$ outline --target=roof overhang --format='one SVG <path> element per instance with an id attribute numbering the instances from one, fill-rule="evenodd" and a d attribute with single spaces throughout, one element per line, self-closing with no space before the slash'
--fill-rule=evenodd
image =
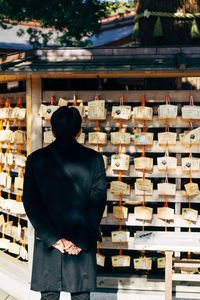
<path id="1" fill-rule="evenodd" d="M 0 70 L 0 81 L 8 81 L 9 78 L 24 79 L 32 77 L 53 78 L 97 78 L 138 77 L 187 77 L 200 76 L 200 46 L 192 47 L 133 47 L 121 48 L 117 47 L 107 48 L 62 48 L 38 50 L 33 50 L 21 52 L 10 55 L 6 55 L 1 58 Z"/>

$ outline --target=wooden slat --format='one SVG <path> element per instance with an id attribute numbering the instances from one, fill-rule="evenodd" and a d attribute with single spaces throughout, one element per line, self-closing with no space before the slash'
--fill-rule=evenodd
<path id="1" fill-rule="evenodd" d="M 20 219 L 26 220 L 27 222 L 27 216 L 23 215 L 20 215 Z M 16 217 L 18 217 L 18 214 L 13 213 L 9 212 L 8 213 L 10 215 Z M 1 213 L 1 212 L 7 214 L 7 212 L 7 211 L 1 208 L 0 209 L 0 215 Z"/>
<path id="2" fill-rule="evenodd" d="M 26 234 L 25 239 L 25 244 L 28 244 L 28 237 Z M 11 233 L 12 234 L 6 234 L 8 233 L 4 234 L 12 238 L 15 236 Z M 21 243 L 22 242 L 23 242 L 22 238 L 21 240 L 18 241 L 17 239 L 16 241 Z M 0 228 L 0 233 L 2 233 L 2 228 Z"/>
<path id="3" fill-rule="evenodd" d="M 30 133 L 31 137 L 32 149 L 30 150 L 34 151 L 42 147 L 42 121 L 40 116 L 39 115 L 39 110 L 41 102 L 42 96 L 42 83 L 41 78 L 33 78 L 31 82 L 31 98 L 32 96 L 31 103 L 30 112 L 31 124 L 31 128 Z M 30 105 L 29 100 L 30 100 L 28 97 L 27 101 L 27 111 L 28 109 L 28 105 Z M 27 132 L 30 125 L 30 124 L 27 123 Z M 28 120 L 28 115 L 27 118 Z"/>
<path id="4" fill-rule="evenodd" d="M 148 128 L 163 128 L 163 132 L 166 125 L 166 121 L 162 120 L 159 119 L 158 116 L 154 115 L 152 121 L 145 122 L 145 127 Z M 100 126 L 104 128 L 109 127 L 113 128 L 117 128 L 120 126 L 120 122 L 117 120 L 113 120 L 109 113 L 108 115 L 107 113 L 107 117 L 105 121 L 100 121 Z M 188 121 L 186 121 L 182 120 L 182 117 L 178 116 L 176 120 L 170 121 L 168 122 L 170 128 L 184 128 L 188 129 Z M 134 121 L 133 122 L 132 117 L 129 121 L 123 122 L 123 128 L 142 128 L 142 122 Z M 95 128 L 95 121 L 88 120 L 87 117 L 83 119 L 82 125 L 83 129 L 86 128 Z M 43 127 L 51 128 L 50 127 L 50 121 L 46 120 L 43 120 Z M 196 121 L 195 123 L 194 121 L 194 127 L 200 127 L 200 121 Z M 111 131 L 112 133 L 112 128 Z"/>
<path id="5" fill-rule="evenodd" d="M 165 153 L 165 147 L 159 145 L 157 140 L 154 140 L 152 146 L 145 146 L 145 152 L 148 153 Z M 177 142 L 175 146 L 169 146 L 169 153 L 190 153 L 189 148 L 181 143 L 182 142 L 178 141 Z M 134 142 L 131 142 L 131 144 L 127 146 L 123 146 L 122 148 L 122 152 L 124 153 L 126 152 L 132 154 L 141 153 L 142 151 L 142 147 L 136 146 L 135 147 Z M 99 145 L 99 151 L 102 152 L 111 152 L 118 153 L 119 147 L 119 146 L 113 146 L 109 140 L 105 146 L 103 146 Z M 193 154 L 198 153 L 196 154 L 200 153 L 200 145 L 193 145 L 192 148 L 192 152 Z M 96 150 L 97 148 L 95 144 L 95 146 L 90 144 L 86 141 L 84 145 L 90 148 Z"/>
<path id="6" fill-rule="evenodd" d="M 168 178 L 190 178 L 188 172 L 183 172 L 181 166 L 177 166 L 176 170 L 172 172 L 168 172 Z M 157 165 L 154 165 L 153 168 L 153 172 L 151 173 L 145 173 L 145 177 L 150 178 L 165 178 L 166 176 L 166 172 L 159 171 Z M 142 172 L 138 171 L 136 171 L 134 165 L 131 165 L 130 168 L 129 172 L 126 172 L 128 173 L 121 175 L 124 177 L 136 177 L 134 178 L 142 177 Z M 111 166 L 108 166 L 106 173 L 108 177 L 117 177 L 119 176 L 119 172 L 114 172 L 111 168 Z M 195 172 L 192 174 L 192 178 L 199 178 L 200 176 L 200 170 L 199 172 Z"/>
<path id="7" fill-rule="evenodd" d="M 100 276 L 97 276 L 97 288 L 124 290 L 143 290 L 150 291 L 154 290 L 159 291 L 164 291 L 164 282 L 165 281 L 160 278 L 159 279 L 155 276 L 149 276 L 145 275 L 141 276 L 133 275 L 127 275 L 129 276 L 122 274 L 118 275 L 112 275 L 108 276 L 104 275 Z"/>
<path id="8" fill-rule="evenodd" d="M 139 220 L 136 219 L 134 213 L 129 213 L 128 215 L 128 219 L 126 220 L 122 220 L 122 225 L 131 226 L 140 226 L 144 225 L 145 227 L 150 226 L 160 227 L 164 227 L 166 226 L 166 222 L 157 218 L 157 214 L 153 214 L 153 216 L 152 221 L 145 221 L 143 225 L 143 221 Z M 175 215 L 174 217 L 174 221 L 167 223 L 167 227 L 181 227 L 188 228 L 189 226 L 189 222 L 183 219 L 181 215 Z M 116 219 L 114 218 L 112 213 L 109 213 L 107 217 L 102 220 L 101 223 L 103 225 L 119 225 L 119 219 Z M 196 223 L 191 222 L 191 228 L 199 228 L 200 226 L 200 217 L 199 215 Z"/>
<path id="9" fill-rule="evenodd" d="M 175 266 L 173 267 L 177 267 L 181 268 L 179 267 L 188 268 L 200 268 L 200 263 L 185 262 L 178 262 L 180 263 L 176 262 L 173 264 Z"/>
<path id="10" fill-rule="evenodd" d="M 172 298 L 172 254 L 174 254 L 170 251 L 166 251 L 165 256 L 166 256 L 166 260 L 165 275 L 165 300 L 171 300 Z"/>
<path id="11" fill-rule="evenodd" d="M 114 102 L 119 103 L 120 97 L 121 92 L 124 97 L 124 104 L 130 102 L 134 103 L 135 102 L 141 102 L 142 96 L 145 96 L 146 100 L 146 103 L 161 103 L 159 102 L 166 103 L 166 96 L 170 96 L 171 103 L 180 103 L 184 102 L 189 104 L 189 98 L 192 94 L 196 100 L 199 98 L 200 92 L 199 90 L 156 90 L 128 91 L 89 91 L 55 91 L 43 91 L 43 101 L 48 102 L 51 96 L 55 96 L 57 101 L 61 98 L 67 99 L 72 99 L 75 92 L 77 96 L 77 99 L 81 99 L 85 102 L 89 101 L 94 100 L 96 95 L 99 95 L 101 99 L 106 99 L 106 101 L 111 103 Z"/>
<path id="12" fill-rule="evenodd" d="M 26 101 L 26 92 L 17 92 L 13 93 L 0 93 L 0 98 L 4 99 L 3 100 L 4 103 L 7 97 L 8 98 L 10 99 L 10 102 L 13 108 L 15 106 L 17 102 L 19 97 L 23 98 L 22 99 L 22 103 L 24 103 L 25 105 Z"/>
<path id="13" fill-rule="evenodd" d="M 167 201 L 173 203 L 188 203 L 188 198 L 185 193 L 185 191 L 177 190 L 176 193 L 175 197 L 168 197 Z M 145 201 L 146 203 L 150 202 L 155 203 L 161 203 L 165 201 L 165 200 L 164 196 L 159 196 L 157 190 L 153 190 L 153 192 L 152 196 L 145 196 Z M 128 201 L 133 201 L 138 202 L 138 204 L 142 203 L 142 196 L 136 196 L 135 194 L 135 190 L 131 189 L 131 195 L 129 196 L 122 196 L 122 200 L 128 203 Z M 112 194 L 108 188 L 107 193 L 107 201 L 119 201 L 119 196 L 115 196 L 113 193 Z M 200 194 L 191 199 L 191 203 L 199 203 L 200 201 Z"/>
<path id="14" fill-rule="evenodd" d="M 148 153 L 165 153 L 165 147 L 158 144 L 158 141 L 154 140 L 152 146 L 145 146 L 145 152 Z M 189 153 L 189 147 L 188 147 L 184 145 L 179 141 L 178 140 L 175 146 L 169 146 L 169 153 Z M 129 152 L 130 154 L 137 153 L 141 153 L 142 151 L 142 147 L 137 146 L 136 147 L 132 141 L 131 144 L 125 147 L 122 147 L 122 152 Z M 108 141 L 106 146 L 99 146 L 99 151 L 102 152 L 118 152 L 118 148 L 117 146 L 113 146 L 110 141 Z M 193 154 L 198 153 L 200 152 L 200 145 L 193 145 L 192 148 L 192 152 Z M 95 146 L 91 146 L 87 141 L 85 144 L 86 146 L 91 148 L 96 149 L 96 147 Z"/>
<path id="15" fill-rule="evenodd" d="M 198 274 L 184 274 L 174 273 L 176 274 L 172 274 L 172 280 L 175 281 L 187 281 L 200 282 L 200 275 Z"/>
<path id="16" fill-rule="evenodd" d="M 27 155 L 31 154 L 32 150 L 32 119 L 31 121 L 32 115 L 32 88 L 31 79 L 27 79 L 26 82 L 26 106 L 27 110 L 26 117 L 26 121 L 27 129 L 26 127 L 27 133 Z"/>

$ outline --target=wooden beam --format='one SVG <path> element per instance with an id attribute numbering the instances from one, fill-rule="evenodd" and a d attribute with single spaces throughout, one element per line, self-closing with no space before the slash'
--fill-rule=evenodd
<path id="1" fill-rule="evenodd" d="M 50 91 L 43 91 L 43 98 L 44 102 L 48 102 L 51 96 L 54 96 L 57 102 L 61 98 L 68 100 L 72 100 L 75 92 L 78 100 L 80 98 L 85 105 L 89 101 L 94 100 L 96 95 L 98 95 L 100 99 L 105 99 L 107 103 L 111 104 L 113 103 L 120 104 L 120 94 L 123 94 L 124 100 L 124 105 L 128 104 L 132 105 L 136 103 L 139 105 L 141 105 L 142 96 L 145 96 L 145 100 L 147 107 L 149 103 L 156 105 L 161 104 L 159 103 L 166 104 L 166 96 L 169 96 L 171 104 L 180 103 L 184 103 L 189 105 L 189 98 L 191 95 L 194 96 L 194 105 L 196 100 L 200 97 L 200 90 L 133 90 L 127 91 L 123 90 L 123 91 L 116 90 L 92 91 L 76 91 L 72 90 L 60 91 L 54 91 L 53 89 Z M 102 126 L 105 124 L 101 122 Z"/>
<path id="2" fill-rule="evenodd" d="M 194 70 L 188 70 L 184 72 L 178 69 L 172 70 L 141 70 L 131 71 L 125 70 L 127 71 L 121 70 L 109 70 L 105 71 L 107 72 L 98 70 L 92 71 L 71 71 L 65 70 L 61 71 L 57 70 L 53 71 L 33 71 L 23 72 L 15 71 L 7 73 L 0 75 L 0 82 L 5 82 L 19 80 L 24 80 L 31 77 L 34 78 L 99 78 L 138 78 L 158 78 L 163 77 L 161 78 L 176 77 L 200 77 L 200 69 Z"/>
<path id="3" fill-rule="evenodd" d="M 42 147 L 42 121 L 40 116 L 39 115 L 39 110 L 42 99 L 42 82 L 41 78 L 32 78 L 32 100 L 31 111 L 32 131 L 32 151 L 34 151 Z"/>
<path id="4" fill-rule="evenodd" d="M 42 97 L 42 87 L 41 78 L 35 78 L 31 79 L 29 78 L 26 82 L 26 87 L 27 89 L 26 94 L 27 116 L 27 153 L 28 155 L 34 151 L 42 147 L 42 122 L 41 118 L 38 113 Z M 29 257 L 29 261 L 28 265 L 29 269 L 29 275 L 28 282 L 32 281 L 31 280 L 31 274 L 33 257 L 34 241 L 34 229 L 31 224 L 29 220 L 28 222 L 28 241 Z"/>
<path id="5" fill-rule="evenodd" d="M 134 213 L 128 213 L 128 219 L 126 220 L 122 220 L 122 225 L 125 226 L 137 226 L 152 227 L 160 227 L 164 228 L 165 226 L 173 228 L 176 227 L 188 228 L 189 227 L 189 223 L 188 221 L 183 219 L 181 215 L 174 215 L 174 220 L 166 223 L 165 221 L 158 218 L 157 214 L 153 214 L 152 220 L 143 222 L 143 220 L 136 219 Z M 108 212 L 108 216 L 101 221 L 101 225 L 114 225 L 118 226 L 119 224 L 119 219 L 114 218 L 113 214 Z M 200 216 L 198 216 L 197 221 L 190 224 L 192 229 L 193 228 L 199 228 L 200 226 Z M 159 206 L 162 207 L 162 205 Z"/>
<path id="6" fill-rule="evenodd" d="M 174 273 L 176 274 L 172 274 L 172 280 L 175 281 L 184 281 L 188 282 L 188 281 L 192 282 L 190 281 L 196 282 L 200 282 L 200 275 L 198 274 L 182 274 L 176 273 L 178 274 Z M 166 299 L 168 300 L 168 298 Z"/>
<path id="7" fill-rule="evenodd" d="M 26 80 L 26 111 L 27 109 L 26 117 L 26 122 L 27 140 L 27 155 L 31 154 L 32 150 L 32 83 L 30 78 Z"/>
<path id="8" fill-rule="evenodd" d="M 2 83 L 12 81 L 16 81 L 27 80 L 25 79 L 31 78 L 31 77 L 30 73 L 29 75 L 23 74 L 3 74 L 5 75 L 0 75 L 0 82 Z"/>

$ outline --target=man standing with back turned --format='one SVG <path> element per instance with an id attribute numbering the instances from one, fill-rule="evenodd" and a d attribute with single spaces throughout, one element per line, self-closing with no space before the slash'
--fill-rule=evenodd
<path id="1" fill-rule="evenodd" d="M 69 108 L 65 106 L 61 107 L 52 115 L 51 122 L 52 131 L 56 138 L 54 142 L 47 147 L 37 150 L 28 156 L 24 181 L 24 185 L 23 202 L 26 213 L 35 230 L 35 239 L 31 286 L 31 290 L 40 291 L 42 300 L 58 300 L 60 296 L 60 291 L 71 292 L 71 300 L 90 300 L 90 291 L 95 291 L 96 283 L 96 252 L 97 240 L 101 240 L 99 228 L 106 202 L 106 186 L 104 162 L 101 154 L 93 150 L 80 145 L 76 140 L 81 133 L 81 117 L 79 112 L 75 107 Z"/>

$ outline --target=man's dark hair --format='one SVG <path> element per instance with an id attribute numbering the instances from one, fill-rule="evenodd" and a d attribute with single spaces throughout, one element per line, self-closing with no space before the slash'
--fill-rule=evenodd
<path id="1" fill-rule="evenodd" d="M 52 130 L 56 137 L 57 138 L 63 136 L 71 136 L 76 137 L 76 136 L 79 132 L 81 128 L 82 119 L 80 114 L 78 110 L 74 107 L 69 108 L 70 107 L 64 106 L 63 106 L 59 108 L 52 114 L 51 121 Z"/>

